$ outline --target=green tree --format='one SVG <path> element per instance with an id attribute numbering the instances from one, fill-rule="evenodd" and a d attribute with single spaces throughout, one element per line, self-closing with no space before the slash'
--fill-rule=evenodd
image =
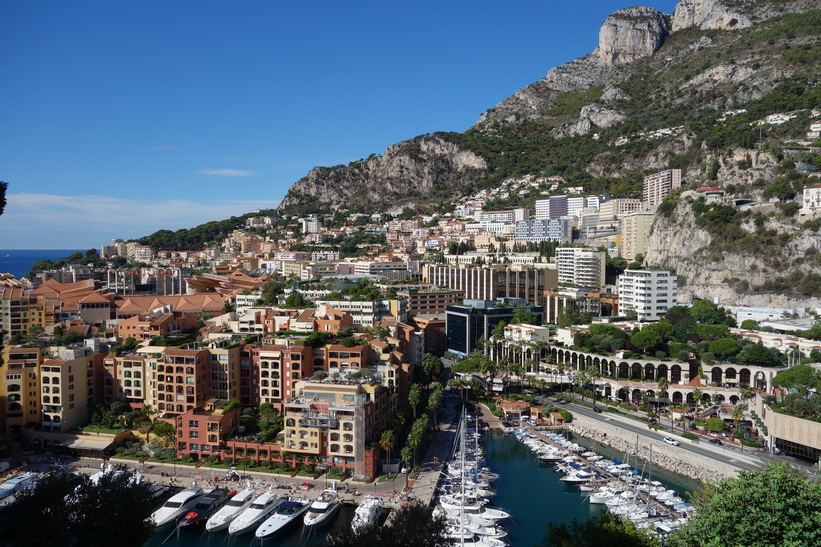
<path id="1" fill-rule="evenodd" d="M 6 193 L 8 186 L 9 182 L 0 181 L 0 215 L 2 215 L 6 204 L 7 203 L 6 198 Z"/>
<path id="2" fill-rule="evenodd" d="M 163 420 L 155 420 L 152 425 L 152 433 L 156 436 L 164 440 L 168 446 L 175 446 L 177 433 L 175 426 Z"/>
<path id="3" fill-rule="evenodd" d="M 699 323 L 718 324 L 724 323 L 727 319 L 726 314 L 723 310 L 708 300 L 697 300 L 690 309 L 689 315 Z"/>
<path id="4" fill-rule="evenodd" d="M 387 468 L 391 451 L 395 445 L 396 441 L 396 436 L 394 430 L 387 429 L 382 432 L 379 443 L 380 448 L 385 451 L 385 464 L 386 468 Z"/>
<path id="5" fill-rule="evenodd" d="M 419 384 L 413 384 L 410 389 L 408 396 L 408 402 L 411 407 L 413 411 L 413 416 L 415 420 L 417 417 L 417 407 L 421 404 L 422 396 L 422 386 Z"/>
<path id="6" fill-rule="evenodd" d="M 567 524 L 549 523 L 547 532 L 540 545 L 542 547 L 597 547 L 607 545 L 612 545 L 622 547 L 652 547 L 661 546 L 658 538 L 647 531 L 639 530 L 632 521 L 609 514 L 601 514 L 585 521 L 574 520 L 569 526 Z"/>
<path id="7" fill-rule="evenodd" d="M 749 366 L 773 366 L 781 364 L 780 352 L 774 348 L 766 348 L 760 341 L 756 344 L 749 344 L 738 354 L 737 361 L 739 364 Z"/>
<path id="8" fill-rule="evenodd" d="M 132 482 L 130 474 L 115 475 L 111 474 L 104 475 L 95 485 L 87 476 L 78 477 L 67 474 L 51 474 L 42 478 L 34 489 L 21 492 L 17 494 L 15 503 L 5 509 L 0 525 L 0 542 L 5 546 L 35 546 L 68 547 L 76 545 L 87 547 L 108 547 L 113 545 L 129 547 L 139 547 L 145 544 L 153 534 L 154 527 L 149 517 L 155 504 L 148 484 Z"/>
<path id="9" fill-rule="evenodd" d="M 273 403 L 267 402 L 259 405 L 259 414 L 260 418 L 264 420 L 264 425 L 263 430 L 269 429 L 271 421 L 277 416 L 277 410 Z"/>
<path id="10" fill-rule="evenodd" d="M 711 343 L 709 347 L 709 352 L 720 358 L 725 358 L 737 354 L 741 349 L 741 345 L 735 338 L 727 337 L 725 338 L 721 338 Z"/>
<path id="11" fill-rule="evenodd" d="M 347 531 L 327 535 L 325 539 L 327 545 L 331 547 L 360 547 L 364 545 L 370 545 L 384 547 L 434 547 L 447 544 L 446 533 L 447 527 L 444 517 L 431 517 L 427 507 L 419 502 L 404 504 L 393 510 L 396 514 L 383 526 L 374 528 L 362 535 L 355 535 L 351 532 Z"/>
<path id="12" fill-rule="evenodd" d="M 662 340 L 658 332 L 651 329 L 645 328 L 633 334 L 630 339 L 631 343 L 636 347 L 640 349 L 646 354 L 652 349 L 661 344 Z"/>
<path id="13" fill-rule="evenodd" d="M 723 480 L 697 495 L 694 500 L 698 510 L 689 523 L 678 530 L 671 537 L 670 544 L 677 547 L 691 546 L 720 547 L 727 545 L 763 546 L 768 545 L 792 546 L 821 545 L 821 484 L 812 482 L 802 473 L 793 469 L 786 463 L 770 463 L 764 471 L 740 471 L 738 477 Z"/>
<path id="14" fill-rule="evenodd" d="M 760 327 L 757 321 L 751 319 L 747 319 L 747 320 L 742 321 L 741 326 L 742 329 L 751 330 L 756 330 Z"/>
<path id="15" fill-rule="evenodd" d="M 426 353 L 422 363 L 422 367 L 426 381 L 429 382 L 439 379 L 444 369 L 444 366 L 441 358 L 431 353 Z"/>
<path id="16" fill-rule="evenodd" d="M 726 427 L 724 420 L 720 418 L 708 418 L 706 424 L 707 429 L 714 433 L 719 433 L 723 431 Z"/>

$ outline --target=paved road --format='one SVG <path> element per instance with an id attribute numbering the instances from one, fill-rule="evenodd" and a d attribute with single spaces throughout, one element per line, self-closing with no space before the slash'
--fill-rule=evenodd
<path id="1" fill-rule="evenodd" d="M 761 451 L 745 450 L 726 443 L 721 446 L 713 445 L 703 440 L 698 443 L 691 443 L 681 438 L 682 445 L 676 448 L 695 453 L 701 457 L 708 458 L 734 466 L 740 469 L 754 470 L 764 468 L 767 462 L 786 462 L 813 477 L 817 477 L 817 473 L 810 463 L 789 457 L 769 454 Z M 662 442 L 663 437 L 671 435 L 669 429 L 663 427 L 658 431 L 650 430 L 646 424 L 616 413 L 594 413 L 590 408 L 572 403 L 560 402 L 559 406 L 572 406 L 572 412 L 596 420 L 604 421 L 641 436 L 645 439 Z M 547 397 L 537 397 L 545 403 L 556 404 L 556 401 Z"/>

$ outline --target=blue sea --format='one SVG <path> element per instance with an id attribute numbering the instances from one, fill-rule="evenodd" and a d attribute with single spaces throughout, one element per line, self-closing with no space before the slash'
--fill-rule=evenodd
<path id="1" fill-rule="evenodd" d="M 88 249 L 77 250 L 69 249 L 53 249 L 49 250 L 0 250 L 0 273 L 10 273 L 19 279 L 30 271 L 31 267 L 39 260 L 50 260 L 55 261 L 68 256 L 75 252 L 84 252 Z"/>

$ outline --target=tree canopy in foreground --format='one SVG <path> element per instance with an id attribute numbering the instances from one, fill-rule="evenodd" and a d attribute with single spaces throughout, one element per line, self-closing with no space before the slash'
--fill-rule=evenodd
<path id="1" fill-rule="evenodd" d="M 413 502 L 400 507 L 384 526 L 374 528 L 365 534 L 355 535 L 350 532 L 328 535 L 326 539 L 327 544 L 333 547 L 360 547 L 364 545 L 369 545 L 383 547 L 436 547 L 447 544 L 445 537 L 446 524 L 443 517 L 433 518 L 426 507 L 421 502 Z"/>
<path id="2" fill-rule="evenodd" d="M 657 537 L 637 528 L 632 522 L 610 514 L 602 514 L 585 521 L 574 520 L 569 526 L 565 524 L 549 523 L 547 533 L 538 547 L 596 547 L 610 545 L 622 547 L 658 547 L 660 543 Z"/>
<path id="3" fill-rule="evenodd" d="M 806 476 L 785 463 L 771 464 L 764 471 L 741 471 L 738 478 L 725 479 L 696 496 L 697 512 L 689 524 L 672 535 L 670 544 L 676 546 L 714 546 L 737 545 L 754 546 L 777 545 L 784 546 L 821 545 L 821 485 L 810 481 Z"/>
<path id="4" fill-rule="evenodd" d="M 42 478 L 34 489 L 16 494 L 16 501 L 0 513 L 0 544 L 4 547 L 68 547 L 72 546 L 95 547 L 139 547 L 145 544 L 153 533 L 153 523 L 149 520 L 154 502 L 148 485 L 132 483 L 130 474 L 105 475 L 95 484 L 86 476 L 62 475 L 52 474 Z"/>

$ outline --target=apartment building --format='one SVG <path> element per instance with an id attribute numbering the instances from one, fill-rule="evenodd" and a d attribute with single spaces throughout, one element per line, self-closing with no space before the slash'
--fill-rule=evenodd
<path id="1" fill-rule="evenodd" d="M 272 402 L 281 412 L 283 401 L 294 396 L 294 385 L 303 378 L 312 376 L 315 370 L 325 369 L 324 348 L 315 353 L 314 348 L 307 346 L 273 346 L 262 346 L 259 350 L 259 377 L 260 403 Z"/>
<path id="2" fill-rule="evenodd" d="M 107 405 L 119 400 L 131 404 L 147 404 L 156 409 L 156 390 L 154 384 L 150 383 L 153 378 L 158 359 L 143 355 L 133 354 L 118 356 L 110 354 L 105 357 L 103 367 L 103 381 L 102 390 L 103 402 Z"/>
<path id="3" fill-rule="evenodd" d="M 103 356 L 88 349 L 75 358 L 66 360 L 56 359 L 45 360 L 40 367 L 41 401 L 41 430 L 55 432 L 66 432 L 88 423 L 89 415 L 89 408 L 93 408 L 96 401 L 95 388 L 95 378 L 103 363 Z"/>
<path id="4" fill-rule="evenodd" d="M 241 346 L 235 345 L 226 347 L 211 347 L 208 351 L 210 355 L 209 386 L 209 397 L 224 400 L 240 400 L 239 385 Z"/>
<path id="5" fill-rule="evenodd" d="M 557 218 L 553 219 L 534 219 L 517 222 L 515 230 L 515 241 L 533 242 L 552 241 L 566 243 L 572 239 L 572 227 L 570 219 L 564 218 Z"/>
<path id="6" fill-rule="evenodd" d="M 569 215 L 568 214 L 568 198 L 565 194 L 561 196 L 553 196 L 546 200 L 537 200 L 535 203 L 535 219 L 554 219 Z"/>
<path id="7" fill-rule="evenodd" d="M 181 457 L 187 455 L 194 460 L 203 460 L 211 456 L 216 456 L 221 453 L 229 436 L 236 431 L 240 422 L 240 406 L 226 411 L 228 401 L 213 398 L 206 401 L 203 406 L 192 409 L 176 417 L 177 441 L 177 454 Z"/>
<path id="8" fill-rule="evenodd" d="M 632 212 L 641 210 L 642 206 L 641 200 L 637 199 L 614 199 L 609 201 L 603 202 L 599 205 L 599 218 L 598 223 L 600 227 L 614 226 L 618 226 L 621 217 Z"/>
<path id="9" fill-rule="evenodd" d="M 656 321 L 663 317 L 669 307 L 676 305 L 677 293 L 677 279 L 667 271 L 659 270 L 625 270 L 624 274 L 619 276 L 618 285 L 619 304 L 622 314 L 632 311 L 636 311 L 639 321 Z"/>
<path id="10" fill-rule="evenodd" d="M 196 316 L 182 312 L 167 312 L 157 311 L 152 313 L 135 315 L 119 322 L 116 328 L 118 338 L 123 339 L 131 337 L 143 341 L 156 337 L 179 333 L 196 328 L 198 321 Z"/>
<path id="11" fill-rule="evenodd" d="M 0 395 L 5 395 L 5 413 L 0 412 L 0 418 L 5 417 L 5 421 L 2 425 L 2 430 L 10 434 L 20 434 L 26 425 L 40 423 L 41 401 L 40 366 L 45 360 L 44 350 L 40 348 L 30 348 L 14 347 L 9 349 L 8 358 L 3 377 L 3 384 L 0 388 Z"/>
<path id="12" fill-rule="evenodd" d="M 643 255 L 647 252 L 647 242 L 650 235 L 655 217 L 654 212 L 644 211 L 627 214 L 622 219 L 622 256 L 628 261 L 634 261 L 639 253 Z"/>
<path id="13" fill-rule="evenodd" d="M 372 327 L 386 317 L 392 317 L 398 321 L 405 321 L 407 318 L 407 301 L 403 299 L 397 300 L 365 301 L 352 301 L 344 300 L 338 301 L 318 300 L 316 304 L 328 306 L 337 311 L 346 313 L 353 317 L 353 324 Z"/>
<path id="14" fill-rule="evenodd" d="M 467 299 L 486 300 L 495 300 L 502 297 L 523 299 L 527 302 L 539 304 L 543 291 L 556 288 L 558 281 L 556 270 L 548 268 L 538 268 L 521 265 L 496 265 L 488 267 L 472 267 L 464 264 L 449 266 L 426 264 L 423 269 L 423 278 L 424 282 L 462 292 Z"/>
<path id="15" fill-rule="evenodd" d="M 157 410 L 161 415 L 176 416 L 204 404 L 210 397 L 209 375 L 211 359 L 208 349 L 191 349 L 167 348 L 163 353 L 163 362 L 157 366 Z"/>
<path id="16" fill-rule="evenodd" d="M 643 182 L 643 186 L 642 199 L 646 207 L 654 209 L 674 190 L 682 186 L 682 176 L 681 169 L 671 169 L 663 171 L 644 177 Z"/>
<path id="17" fill-rule="evenodd" d="M 605 283 L 606 252 L 596 251 L 588 248 L 574 247 L 561 247 L 556 249 L 556 261 L 558 272 L 558 284 L 587 288 L 595 288 L 602 287 Z"/>
<path id="18" fill-rule="evenodd" d="M 296 396 L 286 401 L 284 413 L 285 424 L 283 449 L 293 453 L 317 456 L 319 463 L 350 470 L 356 475 L 375 476 L 378 463 L 378 451 L 365 449 L 369 445 L 379 440 L 396 405 L 396 396 L 381 384 L 365 382 L 335 382 L 304 380 L 296 386 Z"/>
<path id="19" fill-rule="evenodd" d="M 7 343 L 10 338 L 16 335 L 25 336 L 33 325 L 45 326 L 45 302 L 43 298 L 39 298 L 26 288 L 8 287 L 0 287 L 0 331 L 5 331 L 6 337 L 3 341 Z"/>
<path id="20" fill-rule="evenodd" d="M 446 306 L 450 305 L 463 298 L 464 293 L 460 291 L 450 290 L 417 289 L 398 290 L 396 294 L 407 301 L 407 311 L 409 316 L 444 313 Z"/>

